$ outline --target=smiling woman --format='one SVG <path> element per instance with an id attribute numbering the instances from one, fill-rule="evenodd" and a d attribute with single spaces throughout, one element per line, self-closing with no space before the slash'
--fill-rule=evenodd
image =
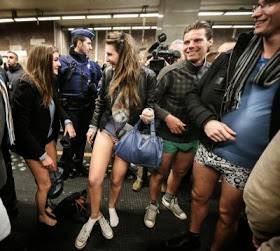
<path id="1" fill-rule="evenodd" d="M 93 148 L 89 174 L 89 191 L 91 203 L 91 215 L 88 221 L 82 228 L 76 239 L 75 246 L 79 250 L 84 248 L 95 223 L 98 222 L 101 228 L 103 236 L 107 239 L 113 239 L 113 231 L 111 227 L 116 227 L 119 223 L 119 218 L 115 208 L 124 180 L 125 174 L 129 166 L 128 162 L 115 155 L 111 176 L 109 205 L 110 225 L 103 216 L 100 210 L 105 172 L 112 156 L 114 145 L 125 133 L 128 129 L 138 121 L 139 117 L 145 122 L 149 122 L 153 117 L 154 98 L 156 82 L 156 74 L 149 69 L 139 65 L 138 54 L 135 46 L 135 42 L 131 35 L 120 32 L 112 32 L 108 34 L 106 41 L 106 61 L 111 64 L 109 67 L 105 68 L 102 81 L 100 92 L 87 136 L 88 143 L 92 144 L 93 138 L 97 133 Z"/>
<path id="2" fill-rule="evenodd" d="M 36 201 L 38 213 L 38 221 L 49 226 L 54 226 L 57 222 L 54 218 L 50 217 L 46 209 L 46 205 L 48 193 L 51 186 L 50 176 L 50 172 L 56 171 L 57 167 L 56 147 L 55 140 L 56 131 L 58 127 L 59 119 L 63 121 L 69 119 L 66 113 L 59 106 L 57 92 L 53 85 L 53 75 L 57 74 L 57 70 L 60 64 L 58 58 L 58 50 L 51 45 L 42 44 L 38 44 L 30 53 L 27 63 L 26 72 L 20 80 L 15 90 L 13 98 L 13 114 L 16 142 L 14 151 L 23 156 L 26 163 L 30 169 L 35 179 L 38 189 L 36 193 Z M 65 131 L 72 129 L 72 124 L 67 124 Z"/>

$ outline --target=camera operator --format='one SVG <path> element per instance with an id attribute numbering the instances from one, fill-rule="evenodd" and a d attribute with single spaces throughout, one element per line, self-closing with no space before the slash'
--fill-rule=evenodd
<path id="1" fill-rule="evenodd" d="M 167 189 L 165 194 L 162 198 L 162 204 L 166 207 L 171 210 L 174 215 L 181 220 L 185 220 L 187 216 L 179 206 L 176 196 L 177 191 L 182 179 L 192 165 L 195 154 L 198 147 L 198 137 L 193 133 L 186 108 L 185 103 L 185 95 L 187 91 L 193 88 L 195 84 L 210 67 L 210 63 L 205 61 L 205 55 L 210 49 L 213 43 L 213 31 L 211 27 L 207 22 L 199 20 L 193 24 L 186 27 L 184 34 L 184 52 L 185 60 L 176 63 L 163 68 L 160 72 L 157 78 L 157 85 L 155 111 L 156 118 L 160 120 L 157 127 L 157 134 L 163 138 L 164 142 L 162 162 L 158 169 L 154 169 L 150 181 L 150 202 L 147 208 L 144 219 L 145 225 L 149 228 L 153 228 L 155 224 L 157 214 L 159 211 L 159 205 L 158 198 L 160 194 L 160 188 L 163 180 L 168 174 L 172 162 L 172 168 L 168 180 Z"/>

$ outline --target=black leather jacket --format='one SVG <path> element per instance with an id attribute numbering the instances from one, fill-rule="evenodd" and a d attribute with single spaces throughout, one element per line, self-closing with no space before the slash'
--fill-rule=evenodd
<path id="1" fill-rule="evenodd" d="M 140 75 L 139 82 L 137 86 L 137 91 L 139 96 L 141 100 L 141 107 L 136 107 L 132 105 L 130 107 L 130 115 L 128 123 L 133 125 L 139 120 L 139 116 L 144 108 L 150 108 L 154 109 L 154 100 L 156 85 L 156 74 L 151 70 L 145 67 L 141 67 L 140 71 Z M 112 105 L 110 98 L 108 96 L 108 92 L 109 86 L 113 76 L 113 70 L 111 65 L 104 70 L 101 88 L 99 94 L 94 113 L 91 121 L 91 125 L 96 127 L 102 130 L 103 129 L 108 118 L 111 115 Z"/>

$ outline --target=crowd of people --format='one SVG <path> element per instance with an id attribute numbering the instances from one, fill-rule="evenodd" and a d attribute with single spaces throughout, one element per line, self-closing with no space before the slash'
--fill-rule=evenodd
<path id="1" fill-rule="evenodd" d="M 237 41 L 228 43 L 210 61 L 206 60 L 214 41 L 213 30 L 208 22 L 199 20 L 186 27 L 183 33 L 183 42 L 176 40 L 175 45 L 181 46 L 181 59 L 161 69 L 158 75 L 140 62 L 136 45 L 132 36 L 123 32 L 109 32 L 105 40 L 106 66 L 102 69 L 88 58 L 94 36 L 93 32 L 83 28 L 72 31 L 72 43 L 69 55 L 60 58 L 58 48 L 49 44 L 38 44 L 30 52 L 25 70 L 18 62 L 18 54 L 8 51 L 7 71 L 0 71 L 0 220 L 0 241 L 11 232 L 9 219 L 17 215 L 16 196 L 9 149 L 22 156 L 34 177 L 37 187 L 35 198 L 39 222 L 50 227 L 56 225 L 57 221 L 47 203 L 51 184 L 50 173 L 57 170 L 58 165 L 63 168 L 67 178 L 82 175 L 88 177 L 88 187 L 90 203 L 90 216 L 75 239 L 75 246 L 79 251 L 85 247 L 95 224 L 99 224 L 103 235 L 107 240 L 114 237 L 113 229 L 120 224 L 116 206 L 130 163 L 114 154 L 114 144 L 130 131 L 139 118 L 147 125 L 155 118 L 157 134 L 163 139 L 163 154 L 162 161 L 158 168 L 152 170 L 149 184 L 150 200 L 143 218 L 146 228 L 154 228 L 159 210 L 159 200 L 162 183 L 167 180 L 166 190 L 160 202 L 179 219 L 186 220 L 187 216 L 180 206 L 176 195 L 182 180 L 188 171 L 192 170 L 192 180 L 190 226 L 188 232 L 165 241 L 165 249 L 198 250 L 202 244 L 200 238 L 202 225 L 208 214 L 210 199 L 218 181 L 222 181 L 219 208 L 219 214 L 210 251 L 227 250 L 236 236 L 241 215 L 246 212 L 253 235 L 253 243 L 258 251 L 275 251 L 280 249 L 280 226 L 279 222 L 280 202 L 278 194 L 280 167 L 278 150 L 280 122 L 279 116 L 280 98 L 280 1 L 259 0 L 253 8 L 252 17 L 255 22 L 254 31 L 240 34 Z M 109 162 L 112 161 L 108 206 L 109 220 L 105 219 L 100 209 L 103 196 L 104 178 Z M 57 159 L 56 143 L 60 128 L 64 130 L 64 142 L 62 158 Z M 86 142 L 92 146 L 92 152 L 89 170 L 82 165 Z M 140 191 L 147 168 L 139 167 L 140 172 L 132 189 Z"/>

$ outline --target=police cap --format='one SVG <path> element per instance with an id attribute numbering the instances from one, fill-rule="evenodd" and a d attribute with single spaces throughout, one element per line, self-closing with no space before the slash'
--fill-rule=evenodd
<path id="1" fill-rule="evenodd" d="M 76 37 L 77 35 L 81 35 L 86 37 L 90 39 L 91 40 L 93 40 L 95 36 L 95 34 L 91 31 L 87 29 L 83 28 L 76 28 L 78 29 L 74 29 L 71 33 L 72 38 Z"/>

